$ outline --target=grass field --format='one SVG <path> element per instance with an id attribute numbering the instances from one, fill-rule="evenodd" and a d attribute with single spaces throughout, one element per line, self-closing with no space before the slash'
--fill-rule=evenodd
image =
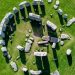
<path id="1" fill-rule="evenodd" d="M 45 24 L 46 24 L 46 21 L 49 20 L 56 24 L 58 28 L 57 31 L 59 37 L 60 34 L 59 29 L 61 28 L 63 29 L 63 33 L 66 33 L 70 35 L 71 36 L 71 40 L 69 40 L 65 41 L 64 47 L 63 45 L 62 48 L 59 44 L 59 49 L 56 50 L 56 54 L 58 59 L 58 66 L 59 64 L 58 68 L 56 66 L 55 62 L 53 60 L 54 57 L 53 52 L 51 48 L 51 46 L 49 43 L 49 48 L 45 47 L 44 47 L 44 51 L 47 51 L 48 49 L 48 56 L 49 64 L 50 72 L 52 72 L 56 70 L 57 68 L 59 70 L 60 74 L 61 75 L 75 75 L 75 45 L 74 47 L 75 43 L 75 28 L 74 24 L 70 27 L 68 28 L 67 26 L 66 28 L 66 23 L 64 23 L 65 26 L 62 26 L 61 24 L 57 13 L 56 10 L 53 9 L 53 5 L 54 5 L 56 0 L 52 0 L 54 1 L 50 4 L 48 4 L 47 0 L 44 0 L 45 5 L 45 9 L 46 13 L 42 18 L 42 23 Z M 26 54 L 25 55 L 25 59 L 26 63 L 22 63 L 20 59 L 16 61 L 17 64 L 19 69 L 18 72 L 13 72 L 13 71 L 10 67 L 9 63 L 6 63 L 5 59 L 2 54 L 1 49 L 0 52 L 0 75 L 24 75 L 24 74 L 21 69 L 23 65 L 24 66 L 27 66 L 28 70 L 29 69 L 37 70 L 37 68 L 36 64 L 33 64 L 33 63 L 35 60 L 35 58 L 33 54 L 34 50 L 40 49 L 43 48 L 43 47 L 39 47 L 38 49 L 38 47 L 36 43 L 37 40 L 39 40 L 39 37 L 34 36 L 35 40 L 31 49 L 30 53 Z M 21 20 L 20 19 L 20 24 L 16 24 L 17 27 L 15 33 L 14 31 L 15 36 L 13 37 L 13 41 L 12 45 L 9 41 L 8 43 L 8 47 L 7 47 L 9 52 L 12 57 L 12 60 L 15 61 L 15 60 L 19 54 L 18 49 L 17 51 L 16 46 L 20 44 L 20 45 L 24 46 L 25 42 L 24 43 L 25 37 L 25 35 L 28 31 L 28 29 L 32 29 L 31 25 L 29 21 L 25 22 Z M 18 9 L 19 8 L 18 4 L 23 1 L 25 0 L 0 0 L 0 22 L 5 15 L 7 13 L 13 10 L 12 9 L 15 5 Z M 68 19 L 69 19 L 75 16 L 75 0 L 60 0 L 60 7 L 63 11 L 63 12 L 68 14 Z M 72 64 L 73 65 L 69 66 L 67 58 L 65 53 L 68 48 L 72 49 Z M 43 35 L 47 35 L 47 30 L 42 32 L 45 34 Z M 26 0 L 29 1 L 32 5 L 32 1 L 34 0 Z M 53 14 L 53 18 L 50 17 L 50 14 Z M 33 34 L 32 32 L 31 37 Z M 32 9 L 33 11 L 33 8 Z M 40 8 L 39 9 L 40 11 Z M 36 32 L 36 29 L 35 30 Z"/>

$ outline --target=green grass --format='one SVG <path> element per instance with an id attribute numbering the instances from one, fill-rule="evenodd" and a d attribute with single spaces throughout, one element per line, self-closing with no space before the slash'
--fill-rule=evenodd
<path id="1" fill-rule="evenodd" d="M 74 24 L 70 27 L 69 28 L 64 26 L 64 28 L 60 23 L 59 18 L 56 11 L 53 9 L 53 5 L 55 4 L 55 0 L 52 2 L 54 3 L 49 4 L 48 4 L 47 0 L 44 0 L 45 4 L 46 15 L 43 17 L 42 18 L 42 23 L 45 24 L 46 24 L 46 21 L 49 20 L 56 24 L 58 26 L 58 30 L 57 31 L 58 35 L 60 35 L 59 30 L 59 28 L 63 28 L 63 32 L 68 34 L 70 35 L 72 39 L 67 41 L 65 41 L 65 44 L 62 48 L 60 45 L 60 49 L 56 51 L 57 53 L 57 54 L 59 65 L 58 69 L 60 73 L 60 75 L 75 75 L 75 45 L 74 47 L 75 43 L 75 38 L 74 40 L 75 36 L 75 28 Z M 15 73 L 10 67 L 10 65 L 6 63 L 5 59 L 2 54 L 1 49 L 0 52 L 0 75 L 24 75 L 22 71 L 21 72 L 21 67 L 23 66 L 27 66 L 28 69 L 32 69 L 37 70 L 37 68 L 36 63 L 34 66 L 33 63 L 35 60 L 35 56 L 34 58 L 33 51 L 34 51 L 38 49 L 39 49 L 36 43 L 37 40 L 38 42 L 39 38 L 34 36 L 35 38 L 35 44 L 34 42 L 31 50 L 30 53 L 24 55 L 26 55 L 26 65 L 22 64 L 20 59 L 16 61 L 17 64 L 19 68 L 18 72 Z M 20 24 L 15 25 L 17 26 L 17 28 L 15 32 L 15 37 L 14 35 L 12 46 L 9 41 L 8 46 L 8 50 L 11 56 L 12 56 L 12 60 L 15 60 L 16 58 L 19 54 L 18 50 L 16 48 L 17 45 L 19 44 L 24 46 L 25 35 L 28 31 L 28 29 L 32 29 L 31 25 L 30 25 L 29 21 L 27 22 L 26 23 L 21 20 Z M 24 0 L 0 0 L 0 22 L 5 15 L 7 13 L 13 10 L 11 9 L 15 6 L 19 8 L 18 5 L 19 3 L 23 1 Z M 72 18 L 73 16 L 74 18 L 75 12 L 75 0 L 60 0 L 60 7 L 63 11 L 63 12 L 68 14 L 68 19 Z M 53 60 L 54 56 L 53 58 L 53 54 L 50 44 L 49 47 L 48 56 L 50 67 L 50 71 L 52 72 L 56 70 L 57 69 L 55 64 Z M 65 53 L 67 48 L 71 48 L 72 50 L 72 64 L 70 67 L 68 64 L 67 58 Z M 51 15 L 53 12 L 53 18 L 50 17 L 50 13 Z M 26 0 L 29 1 L 32 3 L 33 0 Z M 44 34 L 47 35 L 47 31 L 45 31 Z M 47 49 L 45 46 L 45 51 L 47 51 Z M 33 35 L 32 33 L 31 35 Z M 42 48 L 41 46 L 40 48 Z M 66 23 L 65 24 L 66 26 Z"/>

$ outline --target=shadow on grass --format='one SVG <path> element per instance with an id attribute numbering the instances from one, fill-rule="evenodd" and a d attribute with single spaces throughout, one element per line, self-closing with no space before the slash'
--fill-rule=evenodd
<path id="1" fill-rule="evenodd" d="M 20 11 L 22 20 L 25 21 L 26 17 L 25 10 L 24 6 L 22 9 L 20 6 Z"/>
<path id="2" fill-rule="evenodd" d="M 43 75 L 50 75 L 50 65 L 48 59 L 47 55 L 46 57 L 45 55 L 43 58 L 42 56 L 43 68 Z"/>
<path id="3" fill-rule="evenodd" d="M 11 16 L 8 24 L 9 25 L 7 25 L 11 32 L 12 34 L 16 29 L 15 17 L 13 15 L 12 19 Z M 8 31 L 8 33 L 9 33 L 9 32 Z"/>
<path id="4" fill-rule="evenodd" d="M 59 50 L 60 50 L 60 48 L 59 43 L 56 43 L 56 48 L 54 49 Z"/>
<path id="5" fill-rule="evenodd" d="M 43 2 L 40 2 L 40 6 L 42 14 L 40 14 L 42 17 L 46 15 L 45 8 L 45 6 Z"/>
<path id="6" fill-rule="evenodd" d="M 9 36 L 11 33 L 11 31 L 9 27 L 6 28 L 5 36 L 4 41 L 5 39 L 5 46 L 7 47 L 8 46 Z"/>
<path id="7" fill-rule="evenodd" d="M 49 44 L 47 47 L 47 53 L 49 53 L 50 47 L 49 49 Z"/>
<path id="8" fill-rule="evenodd" d="M 67 24 L 68 21 L 66 17 L 64 20 Z"/>
<path id="9" fill-rule="evenodd" d="M 29 75 L 29 74 L 28 70 L 27 72 L 24 72 L 24 75 Z"/>
<path id="10" fill-rule="evenodd" d="M 20 57 L 22 64 L 26 64 L 26 60 L 25 53 L 24 51 L 19 51 Z"/>
<path id="11" fill-rule="evenodd" d="M 36 62 L 38 70 L 43 70 L 42 62 L 41 57 L 36 56 Z"/>
<path id="12" fill-rule="evenodd" d="M 9 26 L 6 27 L 6 31 L 4 32 L 5 34 L 5 38 L 3 38 L 5 42 L 5 46 L 7 47 L 8 46 L 9 36 L 15 32 L 16 30 L 16 25 L 14 25 L 11 23 L 7 25 Z"/>
<path id="13" fill-rule="evenodd" d="M 40 37 L 44 36 L 43 35 L 43 31 L 42 24 L 41 20 L 40 22 L 34 21 L 32 21 L 30 22 L 35 36 Z"/>
<path id="14" fill-rule="evenodd" d="M 58 14 L 61 25 L 64 25 L 64 23 L 62 15 L 60 15 Z"/>
<path id="15" fill-rule="evenodd" d="M 49 36 L 54 37 L 58 37 L 57 34 L 57 32 L 52 30 L 51 28 L 47 26 L 48 34 Z"/>
<path id="16" fill-rule="evenodd" d="M 5 38 L 4 39 L 6 48 L 8 46 L 9 36 L 5 31 Z"/>
<path id="17" fill-rule="evenodd" d="M 47 27 L 48 31 L 48 35 L 51 37 L 59 38 L 58 37 L 58 36 L 56 31 L 51 31 L 53 30 L 49 27 Z M 56 49 L 55 47 L 56 50 L 60 50 L 60 48 L 59 43 L 56 43 Z M 51 41 L 50 44 L 52 45 Z M 55 39 L 55 41 L 56 41 L 56 40 Z"/>
<path id="18" fill-rule="evenodd" d="M 16 13 L 15 14 L 15 18 L 18 25 L 20 22 L 19 11 Z"/>
<path id="19" fill-rule="evenodd" d="M 28 15 L 29 15 L 30 12 L 32 12 L 30 3 L 29 2 L 27 6 L 26 4 L 26 7 Z"/>
<path id="20" fill-rule="evenodd" d="M 42 70 L 42 74 L 40 75 L 47 75 L 45 74 L 50 75 L 50 67 L 49 63 L 48 58 L 47 56 L 41 57 L 36 56 L 36 63 L 38 70 Z"/>
<path id="21" fill-rule="evenodd" d="M 39 14 L 38 4 L 35 0 L 32 5 L 33 5 L 34 12 L 37 14 Z"/>
<path id="22" fill-rule="evenodd" d="M 72 64 L 72 55 L 67 55 L 67 58 L 69 66 L 73 65 Z"/>
<path id="23" fill-rule="evenodd" d="M 54 59 L 53 59 L 55 63 L 57 68 L 59 67 L 58 59 L 57 54 L 55 49 L 52 50 L 53 52 Z"/>
<path id="24" fill-rule="evenodd" d="M 7 56 L 5 56 L 6 63 L 9 63 L 9 60 Z"/>

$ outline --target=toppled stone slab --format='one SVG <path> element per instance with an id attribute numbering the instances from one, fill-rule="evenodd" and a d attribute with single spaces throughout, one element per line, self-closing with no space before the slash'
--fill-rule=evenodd
<path id="1" fill-rule="evenodd" d="M 67 22 L 67 26 L 71 26 L 74 22 L 75 24 L 75 18 L 74 17 Z"/>
<path id="2" fill-rule="evenodd" d="M 61 37 L 59 37 L 63 40 L 70 39 L 70 36 L 66 34 L 61 34 Z"/>

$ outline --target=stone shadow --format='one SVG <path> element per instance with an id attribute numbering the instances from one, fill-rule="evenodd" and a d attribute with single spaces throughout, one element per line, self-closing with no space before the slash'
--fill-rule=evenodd
<path id="1" fill-rule="evenodd" d="M 48 34 L 51 38 L 52 37 L 58 38 L 57 32 L 52 30 L 51 28 L 47 26 Z M 60 48 L 59 43 L 56 43 L 56 48 L 54 49 L 59 50 L 60 50 Z M 52 45 L 51 41 L 50 44 Z"/>
<path id="2" fill-rule="evenodd" d="M 55 63 L 57 68 L 59 67 L 58 59 L 57 54 L 55 49 L 52 50 L 53 52 L 54 59 L 53 59 Z"/>
<path id="3" fill-rule="evenodd" d="M 31 6 L 31 5 L 28 1 L 25 5 L 27 10 L 28 16 L 31 11 L 32 13 Z"/>
<path id="4" fill-rule="evenodd" d="M 67 55 L 67 58 L 69 66 L 73 65 L 72 64 L 72 55 Z"/>
<path id="5" fill-rule="evenodd" d="M 50 75 L 50 65 L 48 59 L 48 57 L 46 56 L 42 57 L 36 56 L 36 63 L 38 70 L 42 70 L 42 74 L 40 75 L 47 75 L 45 74 Z"/>
<path id="6" fill-rule="evenodd" d="M 14 11 L 15 17 L 15 19 L 18 25 L 20 22 L 20 20 L 19 11 L 15 12 Z"/>
<path id="7" fill-rule="evenodd" d="M 10 15 L 9 18 L 9 22 L 7 26 L 11 28 L 10 29 L 12 33 L 16 30 L 16 26 L 15 19 L 14 15 Z"/>
<path id="8" fill-rule="evenodd" d="M 44 2 L 40 2 L 40 6 L 42 14 L 40 14 L 42 17 L 45 16 L 46 12 L 45 11 L 45 7 Z"/>
<path id="9" fill-rule="evenodd" d="M 32 5 L 35 13 L 38 14 L 39 14 L 38 3 L 39 2 L 34 1 Z"/>
<path id="10" fill-rule="evenodd" d="M 48 59 L 47 55 L 46 57 L 45 55 L 43 58 L 42 56 L 43 68 L 43 75 L 47 75 L 45 74 L 50 75 L 50 65 Z"/>
<path id="11" fill-rule="evenodd" d="M 19 51 L 20 57 L 22 64 L 26 64 L 26 59 L 24 49 L 23 51 Z"/>
<path id="12" fill-rule="evenodd" d="M 24 6 L 21 5 L 20 7 L 21 19 L 25 21 L 26 17 L 25 10 Z"/>
<path id="13" fill-rule="evenodd" d="M 56 48 L 54 49 L 59 50 L 60 50 L 60 46 L 59 43 L 60 42 L 56 43 Z"/>
<path id="14" fill-rule="evenodd" d="M 64 18 L 64 20 L 67 24 L 68 21 L 67 18 Z"/>
<path id="15" fill-rule="evenodd" d="M 7 47 L 8 46 L 9 36 L 13 34 L 16 30 L 16 27 L 15 20 L 12 20 L 15 18 L 12 18 L 9 22 L 6 27 L 6 31 L 4 32 L 5 36 L 5 38 L 3 38 L 5 42 L 5 46 Z"/>
<path id="16" fill-rule="evenodd" d="M 58 14 L 61 25 L 64 25 L 63 16 Z"/>
<path id="17" fill-rule="evenodd" d="M 48 34 L 49 36 L 54 37 L 58 37 L 57 34 L 57 32 L 52 30 L 51 28 L 47 26 Z"/>
<path id="18" fill-rule="evenodd" d="M 47 47 L 47 53 L 49 53 L 50 47 L 49 49 L 49 44 Z"/>
<path id="19" fill-rule="evenodd" d="M 5 38 L 2 39 L 5 41 L 5 46 L 7 47 L 8 46 L 9 36 L 9 32 L 8 34 L 6 30 L 5 34 Z"/>
<path id="20" fill-rule="evenodd" d="M 33 30 L 34 35 L 38 37 L 42 37 L 43 35 L 43 33 L 42 22 L 40 21 L 31 20 L 30 22 Z"/>
<path id="21" fill-rule="evenodd" d="M 29 72 L 27 71 L 23 73 L 25 74 L 23 75 L 29 75 Z"/>
<path id="22" fill-rule="evenodd" d="M 6 63 L 10 63 L 9 62 L 8 56 L 5 56 Z"/>
<path id="23" fill-rule="evenodd" d="M 36 63 L 38 70 L 43 70 L 42 62 L 41 57 L 37 56 L 36 57 Z"/>

